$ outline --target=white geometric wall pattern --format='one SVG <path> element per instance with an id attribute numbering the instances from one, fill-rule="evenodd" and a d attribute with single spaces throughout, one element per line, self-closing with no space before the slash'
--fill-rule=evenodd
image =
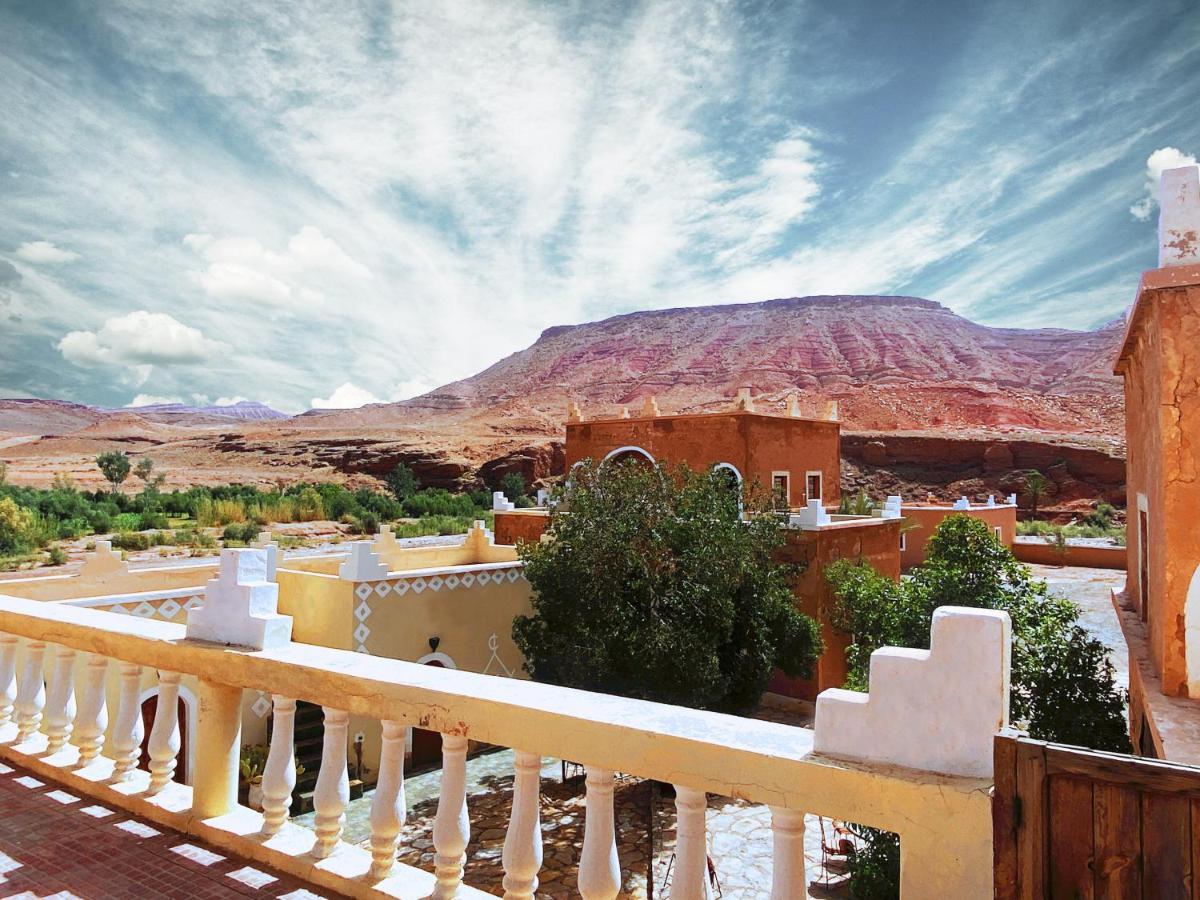
<path id="1" fill-rule="evenodd" d="M 134 615 L 145 618 L 152 617 L 155 615 L 155 607 L 146 601 L 142 601 L 132 611 Z"/>
<path id="2" fill-rule="evenodd" d="M 258 718 L 263 718 L 271 711 L 272 705 L 264 692 L 258 691 L 256 700 L 251 704 L 251 709 Z"/>
<path id="3" fill-rule="evenodd" d="M 427 590 L 438 591 L 442 589 L 451 590 L 494 584 L 515 583 L 524 577 L 523 569 L 519 567 L 509 567 L 503 569 L 487 570 L 475 572 L 437 574 L 425 576 L 416 576 L 389 581 L 362 583 L 355 589 L 356 596 L 364 600 L 373 593 L 380 598 L 393 594 L 398 598 L 403 596 L 410 591 L 419 594 Z"/>
<path id="4" fill-rule="evenodd" d="M 355 610 L 354 613 L 357 619 L 361 622 L 365 620 L 371 613 L 371 607 L 364 599 Z"/>
<path id="5" fill-rule="evenodd" d="M 172 618 L 178 613 L 181 608 L 180 604 L 172 599 L 167 599 L 160 604 L 157 611 L 163 617 L 168 619 Z"/>

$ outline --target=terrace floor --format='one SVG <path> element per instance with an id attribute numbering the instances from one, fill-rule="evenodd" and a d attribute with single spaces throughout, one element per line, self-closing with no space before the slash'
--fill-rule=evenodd
<path id="1" fill-rule="evenodd" d="M 0 898 L 80 898 L 84 900 L 144 900 L 148 898 L 286 898 L 290 900 L 337 896 L 326 892 L 317 893 L 295 878 L 220 852 L 200 841 L 78 797 L 9 764 L 0 765 Z"/>

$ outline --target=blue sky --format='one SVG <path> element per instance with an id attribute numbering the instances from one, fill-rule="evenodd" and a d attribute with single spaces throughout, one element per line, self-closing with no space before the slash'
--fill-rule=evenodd
<path id="1" fill-rule="evenodd" d="M 0 396 L 45 396 L 116 406 L 158 398 L 190 402 L 258 398 L 286 410 L 404 398 L 477 371 L 532 342 L 543 328 L 647 308 L 749 301 L 817 293 L 899 293 L 929 297 L 986 324 L 1088 328 L 1117 317 L 1131 300 L 1139 272 L 1155 264 L 1153 173 L 1200 154 L 1200 7 L 1194 3 L 728 2 L 563 3 L 454 0 L 430 4 L 0 0 Z"/>

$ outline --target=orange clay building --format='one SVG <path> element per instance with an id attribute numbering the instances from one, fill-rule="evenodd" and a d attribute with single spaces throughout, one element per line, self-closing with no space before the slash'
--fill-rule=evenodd
<path id="1" fill-rule="evenodd" d="M 1016 507 L 1015 496 L 1010 496 L 1005 503 L 999 503 L 990 497 L 988 505 L 970 505 L 965 497 L 953 505 L 931 503 L 921 504 L 902 504 L 901 510 L 905 523 L 900 539 L 900 562 L 902 569 L 906 571 L 923 563 L 925 559 L 927 542 L 944 520 L 951 515 L 964 515 L 979 519 L 985 523 L 1005 547 L 1012 549 L 1016 531 Z"/>
<path id="2" fill-rule="evenodd" d="M 779 507 L 800 512 L 788 516 L 787 541 L 780 553 L 781 561 L 804 564 L 794 588 L 798 607 L 820 623 L 826 648 L 812 679 L 790 679 L 778 674 L 770 686 L 772 692 L 810 701 L 823 689 L 843 685 L 846 674 L 845 650 L 849 636 L 836 632 L 828 622 L 833 596 L 823 571 L 831 562 L 844 558 L 867 561 L 881 574 L 899 579 L 901 518 L 828 515 L 824 508 L 840 500 L 840 433 L 835 404 L 827 404 L 824 418 L 802 418 L 796 398 L 789 398 L 785 415 L 756 411 L 748 389 L 741 389 L 734 410 L 707 414 L 661 415 L 653 398 L 647 398 L 640 415 L 584 421 L 577 406 L 572 405 L 568 420 L 565 455 L 568 469 L 586 459 L 601 460 L 635 458 L 671 464 L 686 464 L 694 469 L 726 468 L 742 483 L 770 486 Z M 497 544 L 539 539 L 549 520 L 546 510 L 497 511 L 493 533 Z"/>
<path id="3" fill-rule="evenodd" d="M 1124 593 L 1115 598 L 1130 655 L 1130 727 L 1135 750 L 1143 755 L 1200 764 L 1200 531 L 1195 522 L 1200 505 L 1200 196 L 1197 167 L 1164 171 L 1161 182 L 1159 267 L 1143 274 L 1114 371 L 1124 378 L 1127 451 L 1127 581 Z"/>

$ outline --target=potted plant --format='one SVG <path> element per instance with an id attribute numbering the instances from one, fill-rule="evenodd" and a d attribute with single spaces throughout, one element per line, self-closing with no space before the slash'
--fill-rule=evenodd
<path id="1" fill-rule="evenodd" d="M 239 802 L 256 810 L 262 810 L 262 800 L 261 781 L 269 750 L 266 744 L 248 744 L 242 746 L 240 756 Z"/>

